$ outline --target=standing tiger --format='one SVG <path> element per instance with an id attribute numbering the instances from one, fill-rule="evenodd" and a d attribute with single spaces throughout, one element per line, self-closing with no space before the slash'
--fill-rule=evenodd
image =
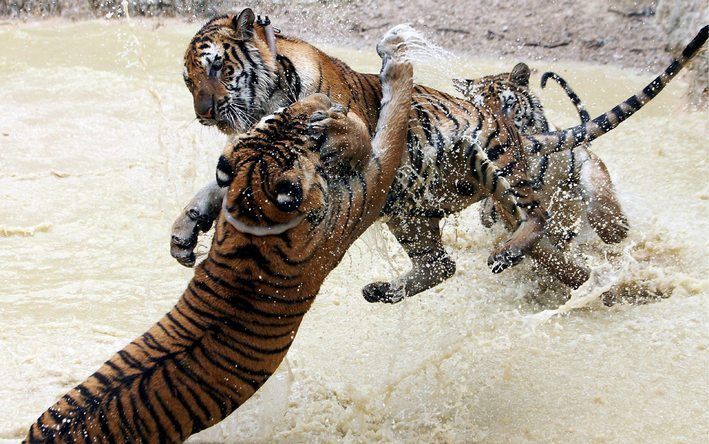
<path id="1" fill-rule="evenodd" d="M 547 229 L 555 234 L 554 238 L 567 242 L 575 237 L 581 216 L 585 215 L 590 225 L 605 243 L 618 243 L 627 236 L 628 223 L 616 194 L 615 188 L 605 165 L 599 157 L 592 152 L 587 144 L 572 150 L 531 158 L 529 162 L 529 172 L 533 188 L 539 192 L 539 198 L 550 213 Z M 526 64 L 518 63 L 510 73 L 487 76 L 477 79 L 454 79 L 454 86 L 469 100 L 503 114 L 514 121 L 516 127 L 523 134 L 543 133 L 551 129 L 540 101 L 529 88 L 530 70 Z M 590 117 L 579 97 L 562 77 L 552 72 L 542 74 L 541 83 L 543 89 L 549 77 L 558 82 L 576 107 L 583 125 L 589 121 Z M 492 226 L 497 218 L 492 199 L 486 199 L 481 209 L 481 220 L 486 227 Z"/>
<path id="2" fill-rule="evenodd" d="M 583 264 L 576 263 L 553 245 L 550 239 L 542 236 L 546 215 L 527 175 L 526 158 L 572 149 L 610 131 L 654 97 L 698 51 L 706 39 L 706 27 L 665 72 L 641 92 L 590 122 L 562 131 L 521 136 L 507 118 L 469 101 L 420 85 L 414 86 L 406 153 L 382 212 L 383 218 L 412 261 L 412 270 L 390 282 L 378 282 L 367 285 L 363 291 L 366 300 L 393 302 L 431 288 L 454 274 L 455 264 L 443 247 L 439 225 L 441 219 L 491 195 L 503 210 L 502 216 L 508 225 L 517 228 L 511 239 L 496 249 L 487 261 L 495 273 L 516 263 L 528 254 L 564 284 L 576 288 L 588 279 L 590 272 Z M 381 93 L 377 75 L 359 73 L 303 41 L 269 32 L 270 25 L 254 24 L 255 18 L 251 9 L 210 20 L 194 37 L 186 51 L 184 78 L 194 100 L 195 111 L 202 124 L 215 125 L 228 135 L 241 131 L 258 118 L 309 94 L 321 92 L 342 103 L 362 120 L 370 131 L 374 130 Z M 200 190 L 172 227 L 171 254 L 184 265 L 194 265 L 194 250 L 199 232 L 209 227 L 218 214 L 222 192 L 215 182 Z"/>
<path id="3" fill-rule="evenodd" d="M 381 81 L 383 98 L 374 140 L 356 115 L 346 114 L 324 94 L 310 96 L 262 119 L 249 131 L 231 141 L 220 158 L 216 176 L 225 191 L 211 249 L 176 305 L 158 322 L 106 362 L 98 371 L 62 397 L 31 426 L 26 443 L 149 443 L 182 442 L 191 435 L 220 421 L 241 405 L 274 373 L 291 345 L 300 324 L 329 272 L 339 263 L 349 246 L 378 218 L 404 151 L 412 89 L 413 68 L 403 57 L 403 37 L 392 30 L 377 47 L 382 59 Z M 351 150 L 351 146 L 365 146 L 366 152 L 352 169 L 340 167 L 363 151 Z M 344 151 L 348 154 L 336 159 L 326 153 Z M 339 129 L 344 125 L 352 129 L 344 133 Z"/>

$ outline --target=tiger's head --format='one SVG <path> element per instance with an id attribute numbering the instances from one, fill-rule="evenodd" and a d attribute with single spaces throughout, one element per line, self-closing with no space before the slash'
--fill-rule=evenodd
<path id="1" fill-rule="evenodd" d="M 267 102 L 277 89 L 278 77 L 276 57 L 269 44 L 266 27 L 256 22 L 252 9 L 244 9 L 240 14 L 232 13 L 214 18 L 205 24 L 192 39 L 185 53 L 183 76 L 186 85 L 193 97 L 195 113 L 201 124 L 210 126 L 215 125 L 224 133 L 244 132 L 263 115 Z"/>
<path id="2" fill-rule="evenodd" d="M 325 111 L 333 105 L 329 98 L 322 94 L 315 94 L 273 114 L 264 117 L 247 132 L 234 137 L 227 146 L 219 160 L 216 175 L 219 186 L 228 188 L 223 201 L 222 211 L 225 221 L 241 233 L 258 237 L 278 235 L 318 220 L 326 206 L 334 178 L 326 166 L 319 149 L 323 138 L 313 137 L 309 129 L 312 116 L 319 111 Z"/>
<path id="3" fill-rule="evenodd" d="M 488 108 L 494 113 L 501 113 L 509 118 L 515 125 L 521 133 L 526 134 L 545 132 L 549 130 L 549 126 L 539 99 L 529 90 L 530 69 L 525 63 L 518 63 L 510 73 L 486 76 L 478 79 L 454 79 L 453 82 L 456 89 L 467 99 L 478 106 Z"/>

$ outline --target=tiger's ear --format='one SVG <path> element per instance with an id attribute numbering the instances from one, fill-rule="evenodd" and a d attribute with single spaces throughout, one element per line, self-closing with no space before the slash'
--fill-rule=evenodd
<path id="1" fill-rule="evenodd" d="M 529 85 L 529 79 L 531 74 L 530 69 L 525 63 L 518 63 L 513 69 L 510 74 L 509 79 L 514 83 L 521 86 L 528 87 Z"/>
<path id="2" fill-rule="evenodd" d="M 254 32 L 254 27 L 255 17 L 254 13 L 251 8 L 246 8 L 239 13 L 232 21 L 232 26 L 236 32 L 239 39 L 248 39 L 252 37 Z"/>

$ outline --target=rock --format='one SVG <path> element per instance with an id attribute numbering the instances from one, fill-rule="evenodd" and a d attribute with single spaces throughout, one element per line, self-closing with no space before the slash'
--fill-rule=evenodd
<path id="1" fill-rule="evenodd" d="M 656 17 L 658 22 L 666 33 L 667 39 L 667 49 L 673 53 L 679 53 L 704 25 L 709 22 L 709 9 L 705 0 L 660 0 L 657 8 Z M 699 109 L 706 109 L 709 105 L 709 54 L 705 51 L 698 55 L 687 69 L 689 78 L 688 100 L 691 107 Z"/>

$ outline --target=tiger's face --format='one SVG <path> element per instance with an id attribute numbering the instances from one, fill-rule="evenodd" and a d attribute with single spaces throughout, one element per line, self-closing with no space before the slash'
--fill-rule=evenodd
<path id="1" fill-rule="evenodd" d="M 246 9 L 239 14 L 230 14 L 213 19 L 204 25 L 191 41 L 185 53 L 183 76 L 186 85 L 193 97 L 195 114 L 201 124 L 211 126 L 215 125 L 224 133 L 242 132 L 246 130 L 261 117 L 266 102 L 272 95 L 276 87 L 277 79 L 275 55 L 270 52 L 261 28 L 254 29 L 254 14 L 250 9 Z"/>
<path id="2" fill-rule="evenodd" d="M 477 79 L 453 79 L 454 87 L 465 96 L 464 97 L 480 107 L 484 107 L 497 114 L 501 113 L 510 119 L 521 133 L 530 134 L 548 131 L 549 127 L 540 102 L 536 96 L 529 90 L 530 69 L 525 63 L 518 63 L 510 73 L 487 76 Z"/>
<path id="3" fill-rule="evenodd" d="M 335 188 L 329 183 L 333 180 L 321 158 L 320 147 L 323 140 L 310 135 L 309 126 L 314 112 L 327 110 L 331 105 L 330 99 L 323 95 L 314 95 L 272 115 L 262 118 L 251 130 L 234 138 L 229 144 L 219 160 L 216 175 L 218 184 L 222 187 L 228 187 L 222 209 L 226 221 L 240 232 L 258 236 L 277 235 L 318 220 L 326 206 L 329 192 Z"/>

